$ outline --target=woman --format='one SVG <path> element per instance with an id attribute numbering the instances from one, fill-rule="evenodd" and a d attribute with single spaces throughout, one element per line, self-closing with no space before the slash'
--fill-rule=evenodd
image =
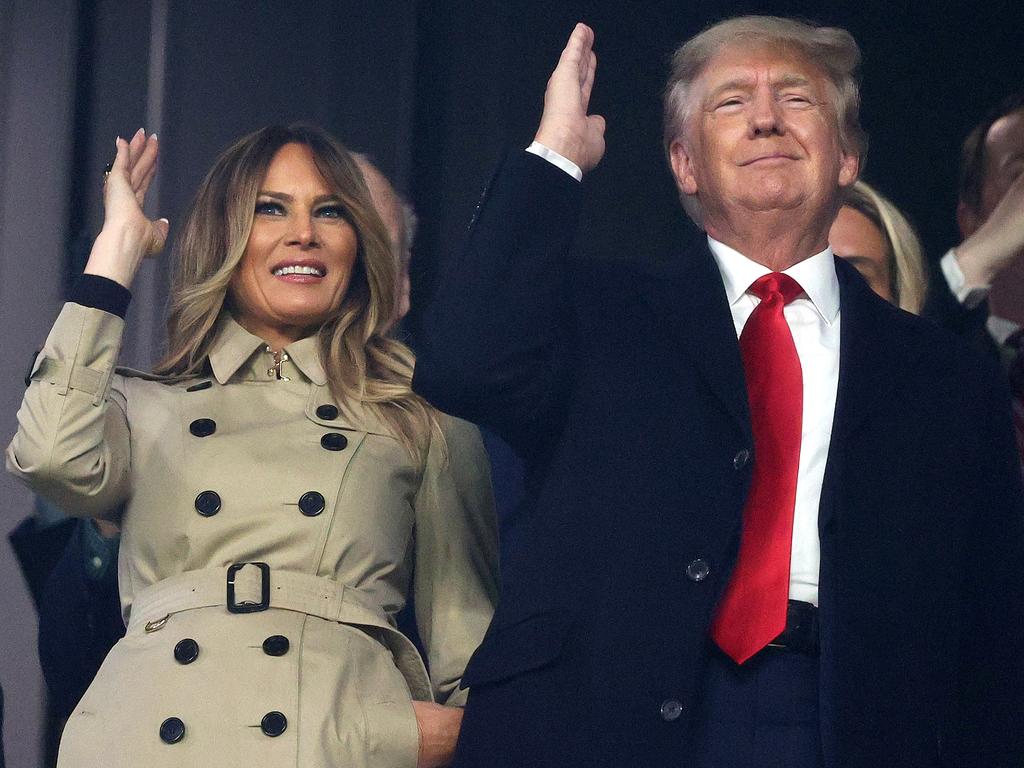
<path id="1" fill-rule="evenodd" d="M 894 204 L 863 181 L 857 181 L 847 192 L 845 201 L 830 230 L 829 239 L 835 254 L 844 258 L 857 268 L 873 290 L 888 301 L 913 314 L 919 314 L 923 306 L 927 283 L 921 245 L 910 223 Z"/>
<path id="2" fill-rule="evenodd" d="M 162 248 L 169 224 L 145 218 L 141 205 L 154 172 L 159 142 L 140 131 L 129 143 L 120 139 L 105 191 L 105 219 L 83 276 L 36 361 L 7 457 L 9 469 L 63 508 L 95 516 L 117 509 L 123 532 L 118 576 L 128 633 L 113 649 L 64 730 L 59 766 L 427 766 L 447 762 L 458 730 L 460 710 L 421 702 L 461 705 L 460 674 L 489 623 L 496 587 L 496 537 L 486 460 L 475 428 L 436 412 L 410 390 L 412 354 L 384 333 L 395 304 L 395 260 L 360 173 L 346 150 L 315 128 L 266 128 L 242 139 L 221 155 L 201 186 L 178 242 L 169 321 L 168 355 L 152 375 L 114 370 L 132 279 L 143 257 Z M 429 677 L 413 644 L 393 627 L 412 585 L 419 631 L 428 652 Z"/>

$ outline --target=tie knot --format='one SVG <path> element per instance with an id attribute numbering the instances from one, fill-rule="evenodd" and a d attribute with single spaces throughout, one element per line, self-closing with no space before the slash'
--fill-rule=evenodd
<path id="1" fill-rule="evenodd" d="M 771 272 L 755 280 L 748 289 L 749 292 L 763 301 L 773 294 L 781 295 L 784 304 L 788 304 L 804 291 L 796 280 L 786 274 L 778 272 Z"/>

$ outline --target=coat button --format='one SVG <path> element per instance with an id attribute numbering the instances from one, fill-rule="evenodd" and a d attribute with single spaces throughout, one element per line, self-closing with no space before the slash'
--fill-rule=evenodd
<path id="1" fill-rule="evenodd" d="M 336 433 L 327 433 L 321 437 L 321 444 L 323 448 L 332 451 L 340 451 L 346 448 L 348 441 L 344 434 Z"/>
<path id="2" fill-rule="evenodd" d="M 660 711 L 660 715 L 664 721 L 669 722 L 676 720 L 681 716 L 683 709 L 682 704 L 677 699 L 668 699 L 661 704 Z"/>
<path id="3" fill-rule="evenodd" d="M 303 515 L 311 517 L 321 514 L 325 508 L 325 499 L 321 493 L 314 491 L 310 491 L 303 494 L 298 501 L 299 508 Z"/>
<path id="4" fill-rule="evenodd" d="M 202 438 L 213 434 L 216 430 L 216 421 L 206 418 L 200 418 L 191 422 L 189 429 L 192 435 Z"/>
<path id="5" fill-rule="evenodd" d="M 288 651 L 290 647 L 290 643 L 287 637 L 280 635 L 274 635 L 266 638 L 263 642 L 262 646 L 264 653 L 270 656 L 277 657 L 285 655 Z"/>
<path id="6" fill-rule="evenodd" d="M 215 491 L 209 490 L 205 490 L 197 495 L 194 502 L 195 507 L 199 514 L 205 517 L 210 517 L 217 514 L 221 508 L 221 499 Z"/>
<path id="7" fill-rule="evenodd" d="M 317 407 L 316 412 L 317 417 L 323 420 L 333 420 L 339 417 L 339 410 L 334 404 L 324 404 Z"/>
<path id="8" fill-rule="evenodd" d="M 192 392 L 201 391 L 212 387 L 212 382 L 208 380 L 187 387 L 186 392 Z"/>
<path id="9" fill-rule="evenodd" d="M 196 660 L 199 654 L 199 645 L 194 639 L 186 638 L 178 642 L 175 647 L 173 652 L 175 660 L 182 665 L 190 664 Z"/>
<path id="10" fill-rule="evenodd" d="M 264 734 L 271 737 L 276 737 L 284 733 L 287 727 L 287 719 L 283 713 L 276 711 L 271 711 L 264 716 L 261 721 L 261 729 Z"/>
<path id="11" fill-rule="evenodd" d="M 694 582 L 701 582 L 706 579 L 710 572 L 710 567 L 707 561 L 702 558 L 697 558 L 689 563 L 686 568 L 686 574 L 689 579 Z"/>
<path id="12" fill-rule="evenodd" d="M 733 463 L 734 469 L 739 470 L 745 467 L 749 461 L 751 453 L 748 449 L 742 449 L 734 455 Z"/>
<path id="13" fill-rule="evenodd" d="M 164 720 L 161 725 L 159 731 L 159 735 L 162 741 L 168 744 L 174 744 L 180 742 L 183 738 L 185 734 L 185 726 L 182 720 L 176 717 L 171 717 Z"/>

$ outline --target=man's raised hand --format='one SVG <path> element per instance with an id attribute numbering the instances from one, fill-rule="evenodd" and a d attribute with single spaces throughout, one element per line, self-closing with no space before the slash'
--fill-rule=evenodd
<path id="1" fill-rule="evenodd" d="M 588 115 L 587 111 L 597 65 L 596 56 L 593 51 L 594 33 L 588 26 L 579 22 L 574 29 L 547 84 L 544 100 L 544 109 L 535 140 L 573 162 L 585 173 L 597 166 L 605 151 L 605 119 L 598 115 Z"/>

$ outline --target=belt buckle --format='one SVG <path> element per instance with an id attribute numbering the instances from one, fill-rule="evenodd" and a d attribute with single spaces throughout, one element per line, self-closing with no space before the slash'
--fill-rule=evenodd
<path id="1" fill-rule="evenodd" d="M 231 564 L 228 568 L 226 578 L 227 593 L 226 598 L 226 606 L 229 612 L 240 614 L 266 611 L 269 607 L 270 597 L 270 569 L 268 564 L 264 562 L 244 562 Z M 235 595 L 235 576 L 237 572 L 247 565 L 255 566 L 261 571 L 261 600 L 256 603 L 248 601 L 236 602 Z"/>

